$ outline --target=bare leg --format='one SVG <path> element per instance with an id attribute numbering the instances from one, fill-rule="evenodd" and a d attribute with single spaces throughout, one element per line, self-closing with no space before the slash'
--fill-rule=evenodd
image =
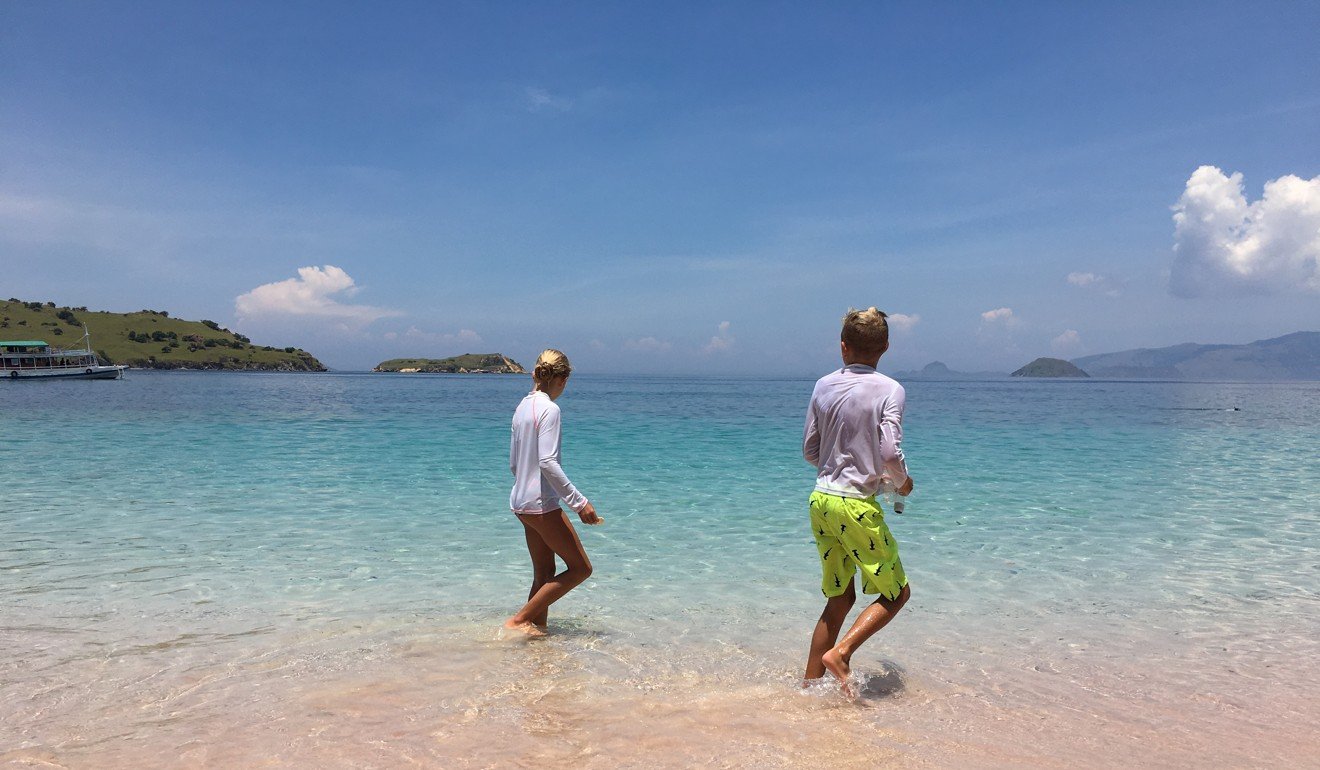
<path id="1" fill-rule="evenodd" d="M 533 581 L 528 596 L 529 600 L 555 575 L 555 553 L 531 525 L 524 522 L 525 534 L 527 545 L 533 568 Z M 544 629 L 548 622 L 548 606 L 536 617 L 531 618 L 531 622 L 540 628 Z"/>
<path id="2" fill-rule="evenodd" d="M 588 578 L 592 572 L 592 567 L 576 533 L 563 512 L 563 510 L 542 514 L 519 514 L 519 519 L 539 536 L 542 541 L 566 564 L 566 570 L 549 578 L 533 593 L 526 604 L 504 623 L 506 628 L 519 629 L 533 633 L 539 632 L 534 623 L 535 619 L 546 617 L 549 606 Z"/>
<path id="3" fill-rule="evenodd" d="M 840 642 L 821 656 L 821 662 L 840 682 L 846 696 L 852 699 L 854 695 L 847 681 L 850 671 L 850 659 L 855 650 L 893 619 L 910 597 L 910 587 L 905 585 L 895 599 L 879 598 L 862 612 Z"/>
<path id="4" fill-rule="evenodd" d="M 847 615 L 855 603 L 856 593 L 851 580 L 844 593 L 838 596 L 828 598 L 826 605 L 813 631 L 803 684 L 805 688 L 808 681 L 822 677 L 826 670 L 821 660 L 822 655 L 834 646 Z"/>

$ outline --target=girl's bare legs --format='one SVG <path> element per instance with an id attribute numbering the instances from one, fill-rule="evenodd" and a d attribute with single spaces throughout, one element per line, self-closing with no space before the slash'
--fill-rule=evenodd
<path id="1" fill-rule="evenodd" d="M 556 565 L 554 552 L 531 526 L 524 522 L 526 540 L 533 567 L 533 581 L 528 596 L 529 600 L 554 576 Z M 531 619 L 531 623 L 543 629 L 547 626 L 548 605 L 538 616 Z"/>
<path id="2" fill-rule="evenodd" d="M 910 587 L 905 585 L 896 598 L 891 600 L 882 596 L 864 610 L 838 644 L 822 654 L 821 659 L 823 666 L 839 679 L 845 695 L 850 698 L 854 695 L 847 681 L 850 671 L 850 658 L 857 648 L 887 624 L 902 608 L 910 596 Z"/>
<path id="3" fill-rule="evenodd" d="M 814 680 L 823 676 L 826 670 L 821 660 L 823 654 L 834 646 L 847 615 L 855 603 L 855 591 L 854 586 L 851 581 L 842 595 L 828 598 L 827 603 L 813 632 L 804 680 Z M 802 684 L 807 686 L 807 681 Z"/>
<path id="4" fill-rule="evenodd" d="M 592 567 L 577 535 L 562 510 L 541 514 L 517 514 L 519 518 L 530 531 L 528 535 L 529 552 L 532 548 L 531 534 L 535 534 L 547 547 L 565 563 L 566 570 L 549 578 L 533 591 L 526 604 L 503 624 L 508 628 L 515 628 L 534 633 L 540 633 L 535 624 L 538 619 L 543 621 L 547 616 L 549 606 L 591 576 Z M 534 569 L 536 564 L 537 555 L 533 552 Z M 553 562 L 549 569 L 553 571 Z"/>

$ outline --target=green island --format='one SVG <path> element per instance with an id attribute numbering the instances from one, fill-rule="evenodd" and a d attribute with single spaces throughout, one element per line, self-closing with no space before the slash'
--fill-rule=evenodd
<path id="1" fill-rule="evenodd" d="M 326 367 L 308 352 L 298 348 L 254 345 L 245 335 L 228 330 L 209 320 L 193 321 L 171 318 L 167 312 L 148 310 L 126 313 L 90 311 L 85 307 L 58 306 L 51 302 L 28 302 L 11 298 L 0 304 L 0 339 L 37 339 L 59 348 L 77 348 L 81 346 L 84 324 L 89 332 L 94 353 L 104 364 L 124 364 L 134 368 L 257 371 L 326 371 Z"/>
<path id="2" fill-rule="evenodd" d="M 1085 378 L 1090 377 L 1087 373 L 1075 365 L 1067 361 L 1055 358 L 1041 357 L 1013 372 L 1010 376 L 1017 377 L 1056 378 Z"/>
<path id="3" fill-rule="evenodd" d="M 441 359 L 409 358 L 393 359 L 382 362 L 372 370 L 376 372 L 413 373 L 508 374 L 522 374 L 526 373 L 523 367 L 515 361 L 500 353 L 480 354 L 467 354 Z"/>

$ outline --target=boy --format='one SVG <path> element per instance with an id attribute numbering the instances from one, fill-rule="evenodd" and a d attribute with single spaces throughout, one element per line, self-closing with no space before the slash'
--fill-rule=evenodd
<path id="1" fill-rule="evenodd" d="M 827 670 L 838 679 L 847 698 L 855 697 L 848 680 L 851 656 L 860 645 L 891 621 L 911 596 L 896 544 L 883 519 L 884 513 L 874 496 L 889 484 L 901 495 L 909 494 L 913 487 L 901 449 L 901 422 L 905 401 L 904 388 L 875 369 L 888 347 L 887 315 L 873 307 L 863 311 L 850 310 L 843 320 L 840 346 L 844 367 L 818 380 L 813 391 L 804 429 L 803 456 L 818 469 L 817 483 L 810 499 L 810 518 L 822 565 L 822 589 L 828 600 L 813 632 L 804 683 L 822 677 Z M 881 594 L 859 616 L 840 642 L 835 641 L 856 598 L 852 578 L 860 567 L 864 594 Z"/>

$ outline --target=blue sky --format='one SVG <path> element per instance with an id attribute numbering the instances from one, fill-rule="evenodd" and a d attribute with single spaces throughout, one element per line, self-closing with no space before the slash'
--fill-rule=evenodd
<path id="1" fill-rule="evenodd" d="M 1245 342 L 1320 325 L 1320 4 L 816 4 L 212 3 L 0 2 L 0 295 L 112 310 L 165 309 L 178 317 L 215 319 L 265 344 L 305 346 L 333 368 L 368 368 L 386 357 L 500 351 L 526 362 L 547 344 L 567 350 L 580 371 L 811 374 L 836 365 L 838 320 L 847 307 L 876 305 L 899 316 L 884 369 L 915 368 L 938 358 L 956 369 L 1008 371 L 1041 354 L 1065 357 L 1184 342 Z"/>

